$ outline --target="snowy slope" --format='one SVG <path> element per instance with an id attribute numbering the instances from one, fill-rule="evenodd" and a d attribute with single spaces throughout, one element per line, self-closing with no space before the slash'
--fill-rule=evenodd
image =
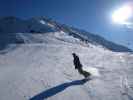
<path id="1" fill-rule="evenodd" d="M 60 100 L 133 100 L 133 54 L 128 52 L 116 52 L 109 50 L 104 47 L 100 45 L 96 45 L 91 42 L 87 42 L 81 41 L 81 39 L 60 30 L 51 25 L 51 26 L 54 31 L 50 32 L 40 33 L 36 33 L 32 34 L 27 32 L 20 32 L 15 33 L 15 39 L 22 41 L 18 43 L 15 41 L 8 45 L 8 47 L 0 51 L 0 100 Z M 96 68 L 100 72 L 100 76 L 92 79 L 87 82 L 82 82 L 83 76 L 79 75 L 77 71 L 74 68 L 73 64 L 73 60 L 72 53 L 75 52 L 79 57 L 84 67 L 92 68 Z M 41 21 L 41 23 L 46 24 L 45 22 Z"/>

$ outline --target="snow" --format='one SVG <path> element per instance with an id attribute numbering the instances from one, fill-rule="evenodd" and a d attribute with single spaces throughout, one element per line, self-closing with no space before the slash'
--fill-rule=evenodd
<path id="1" fill-rule="evenodd" d="M 98 69 L 93 67 L 89 67 L 88 65 L 88 67 L 84 66 L 83 69 L 85 71 L 89 72 L 93 78 L 93 76 L 96 77 L 100 77 L 100 74 Z"/>
<path id="2" fill-rule="evenodd" d="M 40 20 L 41 25 L 42 24 L 46 24 L 47 23 L 43 20 Z"/>
<path id="3" fill-rule="evenodd" d="M 0 100 L 60 100 L 133 100 L 133 54 L 124 52 L 116 52 L 106 49 L 102 46 L 98 45 L 95 45 L 90 42 L 86 43 L 75 37 L 64 32 L 57 31 L 55 32 L 38 33 L 34 34 L 28 33 L 23 32 L 15 33 L 17 39 L 21 39 L 25 42 L 20 44 L 16 43 L 9 44 L 8 48 L 3 49 L 0 53 Z M 77 70 L 75 70 L 73 63 L 73 58 L 72 54 L 73 52 L 77 54 L 80 59 L 84 69 L 88 70 L 96 77 L 92 77 L 92 79 L 88 81 L 83 81 L 83 76 L 79 74 Z"/>

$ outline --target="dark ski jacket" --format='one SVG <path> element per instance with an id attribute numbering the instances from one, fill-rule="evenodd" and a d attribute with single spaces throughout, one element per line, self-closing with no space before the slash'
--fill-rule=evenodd
<path id="1" fill-rule="evenodd" d="M 81 64 L 78 56 L 74 53 L 72 54 L 74 59 L 73 62 L 76 70 L 77 69 L 81 69 L 82 68 L 82 64 Z"/>

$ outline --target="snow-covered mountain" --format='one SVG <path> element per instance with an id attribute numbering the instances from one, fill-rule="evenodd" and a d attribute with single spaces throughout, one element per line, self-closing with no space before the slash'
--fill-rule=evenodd
<path id="1" fill-rule="evenodd" d="M 77 38 L 82 41 L 92 43 L 90 44 L 98 45 L 110 50 L 117 52 L 129 52 L 133 51 L 129 49 L 128 48 L 121 45 L 116 44 L 112 42 L 108 41 L 102 37 L 98 36 L 99 35 L 92 34 L 88 32 L 71 27 L 70 27 L 66 25 L 57 23 L 57 22 L 52 20 L 45 17 L 40 17 L 32 18 L 27 20 L 23 20 L 18 18 L 12 17 L 5 17 L 0 19 L 0 44 L 3 46 L 0 46 L 0 49 L 2 49 L 8 45 L 8 43 L 21 42 L 21 43 L 23 42 L 22 39 L 18 38 L 20 39 L 16 38 L 17 33 L 26 33 L 24 34 L 33 33 L 40 33 L 57 32 L 61 32 L 61 31 L 66 33 L 70 36 Z"/>
<path id="2" fill-rule="evenodd" d="M 88 32 L 64 25 L 58 23 L 50 19 L 44 17 L 32 18 L 27 20 L 23 20 L 18 18 L 12 17 L 6 17 L 0 19 L 0 100 L 63 100 L 133 100 L 133 57 L 132 50 L 120 45 L 111 42 L 97 35 L 92 34 Z M 72 52 L 78 55 L 84 67 L 89 69 L 94 68 L 99 71 L 99 77 L 92 77 L 92 79 L 86 82 L 81 80 L 84 78 L 74 69 Z"/>

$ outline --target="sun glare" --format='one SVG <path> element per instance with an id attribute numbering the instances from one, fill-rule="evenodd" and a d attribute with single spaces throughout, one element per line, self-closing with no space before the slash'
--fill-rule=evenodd
<path id="1" fill-rule="evenodd" d="M 132 8 L 128 5 L 126 5 L 120 8 L 115 11 L 114 12 L 112 16 L 113 21 L 118 24 L 124 24 L 129 23 L 127 21 L 132 15 Z"/>

